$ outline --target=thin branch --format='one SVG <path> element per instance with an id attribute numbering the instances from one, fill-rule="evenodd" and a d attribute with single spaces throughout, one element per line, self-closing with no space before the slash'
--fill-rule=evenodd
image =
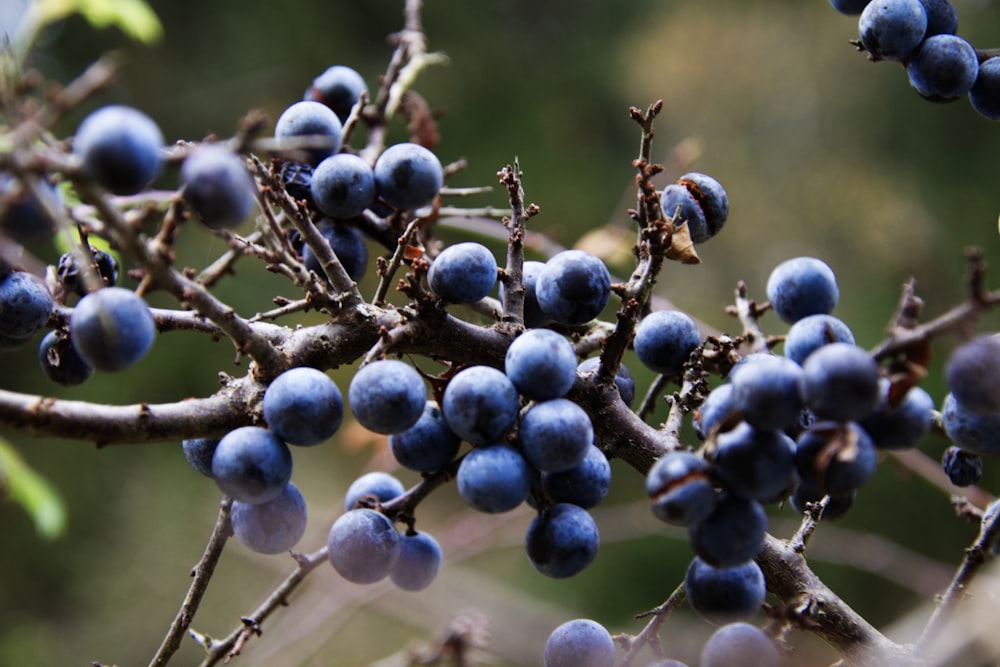
<path id="1" fill-rule="evenodd" d="M 662 655 L 658 634 L 660 628 L 670 614 L 682 605 L 686 598 L 685 583 L 681 582 L 673 591 L 665 602 L 658 607 L 636 615 L 636 621 L 646 618 L 650 619 L 639 634 L 633 637 L 626 637 L 619 639 L 626 649 L 626 654 L 621 661 L 621 667 L 629 667 L 636 658 L 644 646 L 650 645 L 658 655 Z"/>
<path id="2" fill-rule="evenodd" d="M 497 173 L 502 185 L 506 187 L 511 210 L 511 214 L 507 222 L 509 232 L 508 236 L 506 264 L 503 277 L 504 287 L 503 309 L 505 318 L 517 325 L 524 325 L 524 305 L 525 289 L 523 279 L 524 245 L 524 237 L 527 221 L 541 210 L 534 204 L 525 207 L 523 186 L 519 164 L 516 157 L 512 165 L 507 165 Z"/>

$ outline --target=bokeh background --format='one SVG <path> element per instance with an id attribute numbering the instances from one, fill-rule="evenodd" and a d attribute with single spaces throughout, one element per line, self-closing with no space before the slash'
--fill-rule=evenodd
<path id="1" fill-rule="evenodd" d="M 848 43 L 856 34 L 856 19 L 837 14 L 825 0 L 761 0 L 481 3 L 429 0 L 423 15 L 430 48 L 448 53 L 451 64 L 425 71 L 416 87 L 440 113 L 440 158 L 469 161 L 453 185 L 495 185 L 497 169 L 518 157 L 529 199 L 543 208 L 532 224 L 566 246 L 582 239 L 624 275 L 618 230 L 626 229 L 638 133 L 626 109 L 665 100 L 657 128 L 654 159 L 716 176 L 728 190 L 733 213 L 723 233 L 700 248 L 701 266 L 666 266 L 657 292 L 713 328 L 735 333 L 736 323 L 724 313 L 739 279 L 762 301 L 768 272 L 783 259 L 805 254 L 821 257 L 836 271 L 842 294 L 836 314 L 850 324 L 863 347 L 877 344 L 892 316 L 902 284 L 912 277 L 931 317 L 964 299 L 965 247 L 981 246 L 990 262 L 998 253 L 1000 127 L 978 116 L 966 101 L 941 106 L 922 101 L 910 88 L 898 63 L 870 63 Z M 580 616 L 595 618 L 615 632 L 639 632 L 633 615 L 661 603 L 681 580 L 692 554 L 684 535 L 651 519 L 640 475 L 616 464 L 612 494 L 595 513 L 604 540 L 596 563 L 571 581 L 549 581 L 531 569 L 521 547 L 530 509 L 490 518 L 466 511 L 452 488 L 444 488 L 421 507 L 420 526 L 439 536 L 447 562 L 435 586 L 420 594 L 346 584 L 328 567 L 318 570 L 237 660 L 244 665 L 393 665 L 386 659 L 432 638 L 456 619 L 486 644 L 487 665 L 539 665 L 545 636 L 559 623 Z M 54 542 L 40 538 L 19 505 L 0 501 L 0 665 L 136 665 L 148 663 L 175 613 L 214 521 L 220 492 L 186 465 L 177 442 L 108 447 L 0 432 L 62 494 L 68 508 L 68 531 Z M 262 109 L 273 121 L 329 64 L 349 64 L 374 86 L 392 51 L 385 37 L 401 26 L 402 1 L 318 2 L 151 0 L 165 32 L 152 46 L 139 46 L 114 28 L 98 29 L 75 15 L 45 30 L 31 63 L 63 83 L 108 49 L 118 51 L 123 64 L 118 85 L 66 117 L 60 133 L 70 135 L 85 112 L 111 101 L 133 104 L 155 117 L 169 140 L 231 135 L 247 110 Z M 846 518 L 817 532 L 809 560 L 836 592 L 896 639 L 907 640 L 897 625 L 944 587 L 977 528 L 955 517 L 948 494 L 888 457 Z M 52 385 L 39 372 L 33 349 L 0 357 L 3 388 L 112 403 L 169 401 L 212 393 L 220 370 L 239 375 L 231 347 L 190 334 L 161 336 L 149 357 L 132 369 L 68 390 Z M 348 484 L 366 469 L 392 469 L 382 441 L 348 421 L 330 444 L 295 452 L 295 480 L 309 502 L 310 525 L 301 550 L 321 547 Z M 227 635 L 293 567 L 287 556 L 258 556 L 232 543 L 193 627 L 211 636 Z M 270 308 L 269 295 L 293 293 L 260 266 L 246 260 L 217 292 L 245 315 Z M 711 627 L 683 609 L 668 620 L 660 636 L 669 655 L 693 664 Z M 999 46 L 1000 11 L 989 3 L 957 0 L 961 34 L 980 47 Z M 223 242 L 191 228 L 182 240 L 181 263 L 202 268 L 224 250 Z M 939 372 L 955 340 L 941 340 L 924 387 L 939 401 L 945 395 Z M 809 636 L 794 636 L 802 664 L 829 664 L 835 657 Z M 795 530 L 795 514 L 785 507 L 771 509 L 773 533 L 785 537 Z M 201 649 L 188 639 L 175 664 L 198 664 Z M 1000 488 L 997 462 L 987 460 L 983 488 Z M 919 448 L 937 461 L 946 443 L 931 436 Z M 505 194 L 498 190 L 469 204 L 505 206 Z M 631 356 L 627 360 L 643 389 L 651 379 Z M 769 315 L 761 322 L 768 333 L 783 334 L 785 326 Z M 976 324 L 980 332 L 998 328 L 992 313 Z M 346 391 L 350 367 L 332 373 Z M 58 252 L 44 246 L 35 251 L 51 263 Z M 174 188 L 177 173 L 167 173 L 160 185 Z"/>

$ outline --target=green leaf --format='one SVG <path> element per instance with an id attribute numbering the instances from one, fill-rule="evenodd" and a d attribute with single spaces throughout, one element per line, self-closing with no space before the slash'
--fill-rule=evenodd
<path id="1" fill-rule="evenodd" d="M 134 39 L 147 44 L 158 41 L 162 36 L 163 28 L 156 14 L 144 0 L 35 0 L 34 8 L 40 25 L 45 25 L 75 13 L 79 13 L 94 26 L 100 28 L 115 26 Z"/>
<path id="2" fill-rule="evenodd" d="M 25 462 L 9 442 L 0 437 L 0 487 L 10 499 L 22 506 L 32 519 L 39 534 L 46 539 L 55 539 L 64 533 L 66 525 L 66 512 L 64 503 L 61 497 L 52 485 L 29 466 Z"/>

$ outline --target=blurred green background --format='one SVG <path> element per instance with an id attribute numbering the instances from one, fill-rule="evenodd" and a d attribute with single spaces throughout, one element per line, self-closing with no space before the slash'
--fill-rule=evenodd
<path id="1" fill-rule="evenodd" d="M 964 298 L 965 246 L 980 246 L 990 262 L 998 251 L 1000 127 L 979 117 L 965 101 L 934 106 L 912 92 L 898 63 L 870 63 L 851 46 L 857 20 L 836 13 L 825 0 L 762 0 L 480 3 L 430 0 L 423 15 L 431 49 L 447 52 L 452 64 L 424 72 L 416 87 L 441 114 L 441 161 L 469 160 L 453 185 L 494 185 L 498 168 L 519 157 L 528 198 L 543 209 L 532 225 L 566 245 L 606 225 L 626 226 L 638 132 L 626 109 L 664 99 L 654 147 L 656 160 L 682 155 L 675 169 L 705 171 L 727 188 L 733 211 L 724 233 L 699 248 L 701 266 L 666 266 L 657 291 L 710 326 L 735 333 L 736 323 L 723 312 L 741 278 L 760 301 L 769 271 L 784 258 L 806 254 L 824 258 L 838 274 L 842 298 L 836 314 L 850 324 L 862 346 L 875 346 L 894 312 L 901 284 L 913 276 L 931 317 Z M 220 493 L 186 465 L 177 442 L 107 447 L 2 433 L 62 493 L 70 516 L 66 534 L 55 541 L 42 540 L 17 504 L 0 502 L 0 665 L 138 665 L 148 663 L 182 598 L 213 522 Z M 349 585 L 322 567 L 237 660 L 244 665 L 368 665 L 433 636 L 456 617 L 481 630 L 492 665 L 538 665 L 547 632 L 570 617 L 591 616 L 617 632 L 638 632 L 643 625 L 631 616 L 661 603 L 681 580 L 692 554 L 684 535 L 650 519 L 640 475 L 617 464 L 612 496 L 595 512 L 604 540 L 596 563 L 573 580 L 546 580 L 528 565 L 521 544 L 530 510 L 491 518 L 465 511 L 452 488 L 445 488 L 421 508 L 420 525 L 440 537 L 448 561 L 436 585 L 420 595 Z M 158 0 L 150 3 L 165 28 L 161 42 L 141 47 L 113 28 L 97 29 L 75 15 L 44 32 L 31 63 L 57 81 L 67 82 L 104 51 L 117 50 L 123 61 L 119 85 L 65 118 L 60 134 L 70 136 L 84 113 L 111 100 L 135 105 L 155 117 L 169 141 L 231 134 L 246 111 L 261 108 L 273 121 L 329 64 L 353 65 L 374 88 L 391 52 L 385 36 L 401 26 L 401 1 L 373 0 L 364 3 Z M 888 458 L 845 520 L 817 532 L 810 561 L 834 589 L 879 627 L 902 618 L 944 586 L 976 529 L 955 517 L 947 495 Z M 48 383 L 38 370 L 33 348 L 1 357 L 5 389 L 115 403 L 169 401 L 213 392 L 219 370 L 239 375 L 231 347 L 186 333 L 161 336 L 149 357 L 133 368 L 68 391 Z M 301 550 L 320 547 L 348 483 L 364 470 L 389 466 L 383 443 L 347 422 L 334 443 L 295 452 L 295 480 L 309 502 L 310 527 Z M 293 566 L 286 556 L 259 557 L 233 542 L 193 627 L 214 637 L 227 634 Z M 272 293 L 292 295 L 287 285 L 248 260 L 217 292 L 245 315 L 268 309 Z M 693 664 L 710 627 L 684 610 L 667 621 L 661 634 L 668 654 Z M 982 48 L 1000 43 L 1000 11 L 986 3 L 958 0 L 962 34 Z M 191 228 L 182 235 L 181 263 L 202 268 L 225 249 L 221 241 Z M 795 636 L 802 664 L 829 664 L 834 656 L 808 636 Z M 955 340 L 941 340 L 925 386 L 938 401 L 944 396 L 939 370 Z M 619 274 L 627 273 L 612 235 L 589 238 Z M 786 507 L 772 509 L 772 532 L 785 537 L 794 531 L 794 514 Z M 188 639 L 175 664 L 198 664 L 200 649 Z M 936 461 L 946 443 L 931 436 L 920 448 Z M 986 461 L 985 489 L 1000 485 L 996 462 Z M 505 193 L 497 191 L 469 203 L 505 206 Z M 626 360 L 644 388 L 651 378 L 631 356 Z M 785 326 L 769 315 L 762 323 L 768 333 L 783 334 Z M 978 322 L 979 331 L 998 328 L 992 313 Z M 346 391 L 350 368 L 332 373 Z M 175 187 L 176 172 L 163 176 L 163 187 Z M 54 262 L 56 251 L 39 247 L 40 256 Z"/>

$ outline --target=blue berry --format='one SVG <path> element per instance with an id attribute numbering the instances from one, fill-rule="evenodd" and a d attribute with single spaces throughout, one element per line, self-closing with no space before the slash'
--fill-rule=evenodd
<path id="1" fill-rule="evenodd" d="M 832 343 L 819 348 L 807 358 L 803 366 L 804 377 L 803 381 L 804 393 L 807 404 L 817 418 L 839 421 L 852 421 L 865 417 L 877 407 L 880 395 L 879 382 L 879 365 L 868 352 L 856 346 L 846 343 Z"/>
<path id="2" fill-rule="evenodd" d="M 57 263 L 57 277 L 66 289 L 83 296 L 88 292 L 81 276 L 81 270 L 74 253 L 68 252 L 61 255 Z M 91 259 L 89 267 L 94 270 L 100 278 L 104 286 L 113 286 L 117 283 L 119 272 L 119 264 L 113 255 L 92 246 L 89 248 Z"/>
<path id="3" fill-rule="evenodd" d="M 0 228 L 5 236 L 21 244 L 30 244 L 42 242 L 51 238 L 56 232 L 55 222 L 51 219 L 46 211 L 46 205 L 59 210 L 63 204 L 56 188 L 46 178 L 39 178 L 37 182 L 40 196 L 44 202 L 35 197 L 22 182 L 6 172 L 0 172 Z"/>
<path id="4" fill-rule="evenodd" d="M 564 336 L 547 329 L 532 329 L 525 332 L 516 338 L 508 348 L 505 357 L 505 373 L 522 395 L 532 400 L 546 400 L 562 397 L 570 390 L 576 378 L 577 366 L 577 358 L 572 345 Z"/>
<path id="5" fill-rule="evenodd" d="M 93 368 L 79 356 L 68 337 L 58 331 L 50 331 L 43 338 L 40 344 L 38 353 L 40 366 L 47 377 L 58 384 L 65 386 L 76 386 L 86 381 L 92 374 Z"/>
<path id="6" fill-rule="evenodd" d="M 314 79 L 311 86 L 306 92 L 304 96 L 306 100 L 321 102 L 331 108 L 342 122 L 346 121 L 351 110 L 360 98 L 361 94 L 367 90 L 367 86 L 362 76 L 355 69 L 342 65 L 335 65 L 330 67 Z"/>
<path id="7" fill-rule="evenodd" d="M 461 440 L 449 427 L 442 412 L 435 403 L 428 401 L 420 418 L 412 427 L 400 433 L 390 435 L 388 442 L 391 452 L 398 463 L 407 469 L 428 473 L 442 469 L 454 459 L 460 448 Z"/>
<path id="8" fill-rule="evenodd" d="M 793 492 L 798 482 L 795 460 L 795 442 L 781 431 L 757 429 L 746 422 L 742 422 L 733 429 L 719 434 L 713 458 L 715 475 L 726 490 L 737 495 L 767 503 L 781 501 Z"/>
<path id="9" fill-rule="evenodd" d="M 613 667 L 615 662 L 615 643 L 609 632 L 603 625 L 588 619 L 576 619 L 562 624 L 552 632 L 546 642 L 544 650 L 544 667 Z"/>
<path id="10" fill-rule="evenodd" d="M 544 472 L 562 472 L 580 465 L 594 440 L 594 432 L 590 417 L 584 409 L 568 399 L 559 398 L 534 403 L 522 416 L 518 433 L 524 458 L 533 466 Z"/>
<path id="11" fill-rule="evenodd" d="M 859 20 L 859 30 L 861 42 L 870 54 L 875 58 L 902 60 L 908 57 L 918 46 L 924 38 L 927 30 L 928 19 L 926 9 L 920 0 L 872 0 L 861 13 Z"/>
<path id="12" fill-rule="evenodd" d="M 722 626 L 711 635 L 704 645 L 700 658 L 699 667 L 779 667 L 782 663 L 782 656 L 769 636 L 759 628 L 744 622 L 737 622 Z"/>
<path id="13" fill-rule="evenodd" d="M 653 464 L 647 476 L 646 487 L 654 515 L 670 525 L 691 526 L 706 518 L 714 510 L 717 500 L 717 496 L 710 474 L 710 466 L 706 461 L 693 453 L 682 451 L 674 451 L 664 455 Z"/>
<path id="14" fill-rule="evenodd" d="M 821 421 L 813 424 L 799 436 L 795 453 L 796 465 L 803 484 L 830 496 L 844 495 L 858 489 L 866 483 L 875 472 L 877 464 L 877 452 L 867 433 L 854 422 L 843 423 L 827 421 Z"/>
<path id="15" fill-rule="evenodd" d="M 695 321 L 685 313 L 675 310 L 664 310 L 651 313 L 642 319 L 636 327 L 634 342 L 635 351 L 641 363 L 651 370 L 666 375 L 676 377 L 682 373 L 684 364 L 701 341 L 701 334 Z"/>
<path id="16" fill-rule="evenodd" d="M 280 438 L 290 444 L 308 446 L 323 442 L 332 436 L 341 424 L 344 408 L 340 390 L 331 378 L 323 372 L 313 368 L 299 367 L 283 372 L 270 384 L 264 394 L 262 405 L 264 418 L 269 428 Z"/>
<path id="17" fill-rule="evenodd" d="M 414 425 L 422 415 L 427 398 L 424 380 L 413 367 L 399 360 L 386 359 L 370 363 L 360 369 L 352 379 L 348 392 L 348 401 L 355 417 L 362 426 L 374 432 L 382 434 L 400 433 Z"/>
<path id="18" fill-rule="evenodd" d="M 462 461 L 459 467 L 456 479 L 459 494 L 470 506 L 479 511 L 489 513 L 498 513 L 512 510 L 526 500 L 530 491 L 531 481 L 528 464 L 518 451 L 506 444 L 496 444 L 486 447 L 479 447 L 469 452 Z"/>
<path id="19" fill-rule="evenodd" d="M 255 185 L 241 157 L 222 146 L 210 145 L 195 149 L 181 164 L 180 176 L 184 198 L 199 220 L 212 229 L 235 228 L 249 217 L 255 201 Z"/>
<path id="20" fill-rule="evenodd" d="M 524 288 L 523 315 L 525 327 L 536 328 L 543 327 L 550 323 L 550 319 L 542 311 L 538 303 L 535 289 L 537 278 L 546 265 L 542 262 L 533 260 L 523 262 L 522 273 L 522 281 Z M 499 283 L 499 300 L 504 301 L 505 288 L 504 282 Z"/>
<path id="21" fill-rule="evenodd" d="M 744 365 L 730 375 L 733 388 L 733 400 L 747 422 L 757 429 L 772 430 L 782 429 L 797 424 L 805 404 L 803 385 L 804 375 L 802 367 L 790 359 L 773 355 L 763 355 L 757 363 Z"/>
<path id="22" fill-rule="evenodd" d="M 948 438 L 956 445 L 964 450 L 977 454 L 984 455 L 1000 454 L 1000 412 L 978 414 L 967 409 L 957 401 L 952 393 L 947 393 L 942 406 L 942 421 Z"/>
<path id="23" fill-rule="evenodd" d="M 974 453 L 968 452 L 956 446 L 949 446 L 942 455 L 942 467 L 952 484 L 959 487 L 966 487 L 976 484 L 983 475 L 983 463 L 981 457 Z"/>
<path id="24" fill-rule="evenodd" d="M 400 143 L 388 147 L 377 159 L 374 166 L 374 173 L 377 195 L 388 205 L 398 210 L 407 211 L 431 204 L 437 196 L 443 184 L 444 178 L 443 169 L 440 162 L 433 152 L 422 146 L 412 143 Z"/>
<path id="25" fill-rule="evenodd" d="M 915 447 L 931 430 L 935 406 L 932 397 L 923 389 L 915 386 L 910 388 L 902 399 L 893 398 L 895 405 L 890 404 L 890 381 L 883 377 L 880 381 L 880 400 L 875 410 L 859 420 L 859 424 L 871 438 L 874 445 L 881 449 L 902 449 Z"/>
<path id="26" fill-rule="evenodd" d="M 502 371 L 488 366 L 473 366 L 462 370 L 451 379 L 445 389 L 441 408 L 449 427 L 464 440 L 479 445 L 491 444 L 500 441 L 514 426 L 520 410 L 518 393 L 512 382 Z"/>
<path id="27" fill-rule="evenodd" d="M 668 217 L 672 218 L 677 214 L 677 224 L 686 223 L 693 243 L 701 244 L 719 232 L 727 220 L 729 212 L 729 203 L 727 194 L 719 182 L 711 176 L 696 172 L 691 172 L 681 176 L 676 183 L 666 187 L 661 196 L 661 206 Z"/>
<path id="28" fill-rule="evenodd" d="M 1000 411 L 1000 337 L 993 335 L 984 335 L 959 345 L 952 353 L 946 368 L 947 387 L 963 408 L 976 413 L 983 414 Z"/>
<path id="29" fill-rule="evenodd" d="M 428 587 L 436 577 L 440 568 L 442 560 L 442 553 L 439 543 L 428 533 L 417 531 L 401 535 L 399 555 L 389 574 L 391 580 L 399 588 L 409 591 L 419 591 Z"/>
<path id="30" fill-rule="evenodd" d="M 838 495 L 831 495 L 829 500 L 820 517 L 820 521 L 834 521 L 844 516 L 854 504 L 857 494 L 857 489 Z M 790 498 L 790 503 L 795 512 L 801 515 L 805 512 L 807 503 L 815 503 L 823 500 L 827 493 L 808 484 L 801 483 Z"/>
<path id="31" fill-rule="evenodd" d="M 321 224 L 318 228 L 321 234 L 330 245 L 332 250 L 351 279 L 357 281 L 362 278 L 367 267 L 368 251 L 361 232 L 351 225 L 336 223 Z M 302 250 L 303 262 L 306 268 L 325 278 L 325 273 L 318 258 L 310 247 L 304 246 Z"/>
<path id="32" fill-rule="evenodd" d="M 766 588 L 764 576 L 756 562 L 752 560 L 731 568 L 717 568 L 695 556 L 687 570 L 684 583 L 687 602 L 698 615 L 711 623 L 719 625 L 749 619 L 759 611 L 766 597 Z"/>
<path id="33" fill-rule="evenodd" d="M 631 373 L 624 364 L 619 364 L 614 380 L 620 396 L 623 402 L 630 407 L 634 401 L 635 397 L 635 381 Z M 589 381 L 593 381 L 593 375 L 598 370 L 600 362 L 600 357 L 591 357 L 579 363 L 577 367 L 577 373 L 582 375 L 583 379 Z"/>
<path id="34" fill-rule="evenodd" d="M 990 120 L 1000 120 L 1000 56 L 994 56 L 980 63 L 978 76 L 969 94 L 970 103 L 979 114 Z"/>
<path id="35" fill-rule="evenodd" d="M 848 15 L 859 15 L 871 0 L 829 0 L 832 7 L 840 13 Z"/>
<path id="36" fill-rule="evenodd" d="M 192 468 L 201 474 L 207 477 L 212 477 L 212 460 L 220 438 L 194 438 L 182 440 L 182 451 L 185 459 Z"/>
<path id="37" fill-rule="evenodd" d="M 958 29 L 958 12 L 950 0 L 920 0 L 927 14 L 927 28 L 925 37 L 943 34 L 955 34 Z"/>
<path id="38" fill-rule="evenodd" d="M 926 38 L 907 61 L 906 68 L 910 84 L 921 96 L 935 102 L 945 102 L 957 100 L 969 93 L 978 75 L 979 63 L 975 48 L 967 41 L 952 34 L 942 34 Z"/>
<path id="39" fill-rule="evenodd" d="M 546 262 L 544 268 L 536 279 L 535 292 L 541 311 L 551 320 L 568 325 L 582 325 L 599 316 L 610 299 L 610 274 L 602 261 L 590 253 L 579 250 L 567 250 L 556 254 Z"/>
<path id="40" fill-rule="evenodd" d="M 322 103 L 308 100 L 294 103 L 285 109 L 279 117 L 275 126 L 275 136 L 279 146 L 294 146 L 296 140 L 316 140 L 324 145 L 300 149 L 303 154 L 308 157 L 308 162 L 314 167 L 327 157 L 338 152 L 341 145 L 342 133 L 342 124 L 335 112 Z"/>
<path id="41" fill-rule="evenodd" d="M 329 532 L 327 542 L 329 559 L 335 570 L 348 581 L 359 584 L 371 584 L 388 577 L 399 557 L 401 537 L 391 521 L 384 515 L 372 509 L 361 508 L 348 511 L 334 522 Z"/>
<path id="42" fill-rule="evenodd" d="M 358 216 L 375 201 L 375 183 L 373 170 L 367 162 L 358 156 L 347 153 L 340 153 L 326 158 L 313 171 L 310 182 L 310 192 L 317 208 L 326 215 L 338 219 L 349 219 Z"/>
<path id="43" fill-rule="evenodd" d="M 702 560 L 717 567 L 735 567 L 753 559 L 759 552 L 763 544 L 767 526 L 767 517 L 762 506 L 758 501 L 723 492 L 719 496 L 714 508 L 708 516 L 688 526 L 689 539 L 695 552 Z"/>
<path id="44" fill-rule="evenodd" d="M 541 485 L 544 492 L 552 501 L 571 503 L 586 509 L 596 506 L 602 501 L 609 491 L 611 479 L 611 466 L 605 454 L 596 446 L 590 444 L 582 462 L 578 465 L 566 471 L 551 473 L 543 473 L 541 477 Z"/>
<path id="45" fill-rule="evenodd" d="M 839 290 L 834 273 L 830 267 L 821 260 L 810 257 L 797 257 L 783 262 L 773 269 L 767 281 L 766 292 L 772 307 L 777 315 L 786 322 L 793 323 L 809 315 L 828 314 L 833 311 L 839 300 Z"/>
<path id="46" fill-rule="evenodd" d="M 26 272 L 14 271 L 0 279 L 0 335 L 13 339 L 26 339 L 42 329 L 48 320 L 54 307 L 53 298 L 41 280 Z"/>
<path id="47" fill-rule="evenodd" d="M 791 325 L 785 337 L 784 346 L 784 356 L 801 365 L 810 354 L 823 345 L 836 342 L 855 344 L 855 338 L 849 327 L 841 320 L 829 314 L 815 314 L 800 319 Z"/>
<path id="48" fill-rule="evenodd" d="M 220 490 L 234 499 L 251 504 L 257 504 L 272 500 L 281 494 L 292 474 L 292 458 L 287 446 L 269 430 L 254 426 L 244 426 L 229 432 L 219 440 L 212 458 L 212 476 Z"/>
<path id="49" fill-rule="evenodd" d="M 288 195 L 297 201 L 305 201 L 308 206 L 315 207 L 315 203 L 312 198 L 311 185 L 313 169 L 310 164 L 304 162 L 284 161 L 279 172 L 281 181 Z"/>
<path id="50" fill-rule="evenodd" d="M 279 496 L 264 503 L 250 504 L 235 500 L 232 505 L 230 517 L 233 533 L 238 540 L 253 551 L 266 554 L 275 554 L 291 550 L 304 534 L 307 522 L 307 510 L 304 498 L 298 488 L 293 483 L 288 482 Z"/>
<path id="51" fill-rule="evenodd" d="M 697 436 L 703 441 L 713 434 L 713 430 L 721 427 L 737 409 L 733 384 L 726 383 L 717 386 L 712 390 L 695 413 L 692 425 Z"/>
<path id="52" fill-rule="evenodd" d="M 106 371 L 119 371 L 135 363 L 145 355 L 152 345 L 156 329 L 154 318 L 143 299 L 128 289 L 117 287 L 107 287 L 88 294 L 79 301 L 70 317 L 70 337 L 76 350 L 85 361 L 97 370 Z"/>
<path id="53" fill-rule="evenodd" d="M 453 303 L 472 303 L 480 300 L 490 293 L 497 281 L 498 267 L 492 252 L 481 244 L 473 242 L 465 242 L 452 245 L 444 249 L 434 260 L 430 267 L 427 277 L 428 283 L 432 291 L 445 301 Z"/>
<path id="54" fill-rule="evenodd" d="M 405 493 L 405 487 L 401 481 L 389 473 L 378 471 L 372 471 L 361 476 L 354 480 L 346 492 L 344 502 L 345 510 L 355 509 L 359 501 L 367 500 L 368 501 L 375 500 L 379 503 L 386 503 Z"/>
<path id="55" fill-rule="evenodd" d="M 115 194 L 121 195 L 134 194 L 145 188 L 161 171 L 163 164 L 163 136 L 155 122 L 142 112 L 128 106 L 113 105 L 103 107 L 89 114 L 80 125 L 73 140 L 73 153 L 81 158 L 84 170 L 103 187 Z"/>
<path id="56" fill-rule="evenodd" d="M 587 567 L 596 557 L 600 542 L 597 525 L 587 510 L 569 503 L 559 503 L 538 513 L 529 526 L 525 540 L 527 555 L 533 566 L 544 575 L 555 578 L 564 578 L 574 576 Z"/>

